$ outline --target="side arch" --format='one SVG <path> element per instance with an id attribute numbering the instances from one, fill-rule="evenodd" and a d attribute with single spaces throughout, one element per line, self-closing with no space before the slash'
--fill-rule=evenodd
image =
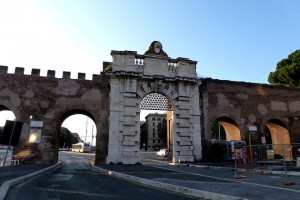
<path id="1" fill-rule="evenodd" d="M 283 157 L 283 153 L 286 160 L 291 160 L 292 158 L 292 152 L 290 144 L 290 135 L 288 129 L 287 129 L 285 124 L 280 120 L 276 119 L 270 119 L 266 124 L 265 136 L 268 137 L 271 137 L 270 140 L 267 138 L 267 141 L 271 141 L 272 143 L 272 147 L 274 154 Z M 270 136 L 267 135 L 269 132 Z"/>
<path id="2" fill-rule="evenodd" d="M 12 104 L 5 101 L 0 101 L 0 111 L 9 110 L 14 113 L 15 117 L 17 121 L 20 120 L 21 116 L 21 113 L 19 109 L 12 105 Z"/>
<path id="3" fill-rule="evenodd" d="M 239 128 L 236 122 L 232 118 L 225 116 L 221 116 L 223 117 L 219 117 L 214 120 L 214 121 L 218 123 L 223 127 L 217 127 L 219 133 L 216 134 L 221 134 L 221 130 L 219 129 L 223 128 L 225 132 L 225 139 L 228 140 L 241 140 L 241 133 Z M 212 125 L 212 130 L 213 128 L 213 126 L 214 122 Z M 213 130 L 211 131 L 213 132 Z M 215 134 L 217 133 L 214 133 Z"/>
<path id="4" fill-rule="evenodd" d="M 94 121 L 96 128 L 96 140 L 95 159 L 95 163 L 102 163 L 106 161 L 106 158 L 108 154 L 108 122 L 103 119 L 107 119 L 104 117 L 102 117 L 102 113 L 98 111 L 100 111 L 101 110 L 96 108 L 92 109 L 91 109 L 84 105 L 79 104 L 75 104 L 67 107 L 63 109 L 60 109 L 60 111 L 56 113 L 57 121 L 55 125 L 55 131 L 56 129 L 55 138 L 55 145 L 56 153 L 58 148 L 58 143 L 59 131 L 62 124 L 65 119 L 72 115 L 77 114 L 81 114 L 85 115 L 89 117 Z M 56 158 L 57 160 L 58 152 Z"/>

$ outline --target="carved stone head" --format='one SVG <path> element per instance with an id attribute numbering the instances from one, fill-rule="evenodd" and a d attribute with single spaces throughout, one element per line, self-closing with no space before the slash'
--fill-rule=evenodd
<path id="1" fill-rule="evenodd" d="M 144 55 L 150 55 L 148 54 L 156 55 L 165 56 L 169 56 L 163 51 L 162 46 L 162 44 L 158 41 L 153 41 L 150 45 L 148 51 L 146 51 Z"/>

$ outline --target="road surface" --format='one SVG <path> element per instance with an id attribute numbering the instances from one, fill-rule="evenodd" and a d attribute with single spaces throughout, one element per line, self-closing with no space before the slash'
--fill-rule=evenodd
<path id="1" fill-rule="evenodd" d="M 103 174 L 91 170 L 88 162 L 94 159 L 94 154 L 88 154 L 68 152 L 60 152 L 59 160 L 63 162 L 63 166 L 59 169 L 28 181 L 11 188 L 6 199 L 11 200 L 60 200 L 58 199 L 67 200 L 99 200 L 103 199 L 108 200 L 126 199 L 130 200 L 139 199 L 151 200 L 156 199 L 164 199 L 168 200 L 181 199 L 195 199 L 193 198 L 189 198 L 164 191 L 154 189 L 138 185 Z"/>

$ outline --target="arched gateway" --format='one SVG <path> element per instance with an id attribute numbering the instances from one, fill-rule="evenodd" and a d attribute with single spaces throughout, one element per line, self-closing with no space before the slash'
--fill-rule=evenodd
<path id="1" fill-rule="evenodd" d="M 160 42 L 156 41 L 151 44 L 149 49 L 144 55 L 140 55 L 133 51 L 111 51 L 113 62 L 103 62 L 105 71 L 98 75 L 94 75 L 92 80 L 85 80 L 85 74 L 79 72 L 78 79 L 71 79 L 71 72 L 63 72 L 62 78 L 56 78 L 54 70 L 48 70 L 47 77 L 41 77 L 39 69 L 32 69 L 31 75 L 24 75 L 24 68 L 17 67 L 14 74 L 7 74 L 8 66 L 0 66 L 0 109 L 13 111 L 17 121 L 24 122 L 18 146 L 14 148 L 13 154 L 20 156 L 21 163 L 55 163 L 58 159 L 59 130 L 64 119 L 72 114 L 87 114 L 95 123 L 97 131 L 96 136 L 96 148 L 95 163 L 116 163 L 133 164 L 138 162 L 138 156 L 140 137 L 140 111 L 142 100 L 151 93 L 163 95 L 167 100 L 169 122 L 168 126 L 170 135 L 169 140 L 171 155 L 173 162 L 195 161 L 202 158 L 201 149 L 200 126 L 199 92 L 198 90 L 199 84 L 196 73 L 196 62 L 185 58 L 170 59 L 163 50 Z M 37 142 L 30 142 L 29 138 L 32 131 L 36 131 L 38 128 L 41 139 Z M 38 127 L 33 126 L 38 123 Z"/>
<path id="2" fill-rule="evenodd" d="M 172 122 L 168 127 L 172 137 L 169 138 L 171 146 L 171 154 L 173 162 L 179 162 L 200 160 L 202 158 L 201 151 L 200 124 L 199 94 L 198 89 L 199 84 L 196 78 L 196 62 L 185 58 L 170 59 L 163 50 L 160 42 L 154 40 L 147 51 L 144 55 L 140 55 L 133 51 L 112 51 L 113 62 L 107 64 L 107 73 L 110 77 L 110 84 L 111 88 L 110 93 L 109 122 L 109 135 L 107 163 L 119 163 L 130 164 L 138 162 L 140 123 L 140 105 L 144 97 L 151 93 L 159 93 L 166 97 L 172 105 L 173 110 L 169 110 L 167 115 L 168 121 Z"/>

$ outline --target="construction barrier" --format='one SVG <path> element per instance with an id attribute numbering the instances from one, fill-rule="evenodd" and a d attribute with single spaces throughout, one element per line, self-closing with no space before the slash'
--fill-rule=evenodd
<path id="1" fill-rule="evenodd" d="M 256 145 L 246 146 L 242 148 L 235 149 L 235 160 L 236 158 L 235 164 L 237 168 L 250 169 L 269 169 L 282 171 L 300 167 L 300 143 L 295 143 L 293 144 L 272 144 Z"/>

